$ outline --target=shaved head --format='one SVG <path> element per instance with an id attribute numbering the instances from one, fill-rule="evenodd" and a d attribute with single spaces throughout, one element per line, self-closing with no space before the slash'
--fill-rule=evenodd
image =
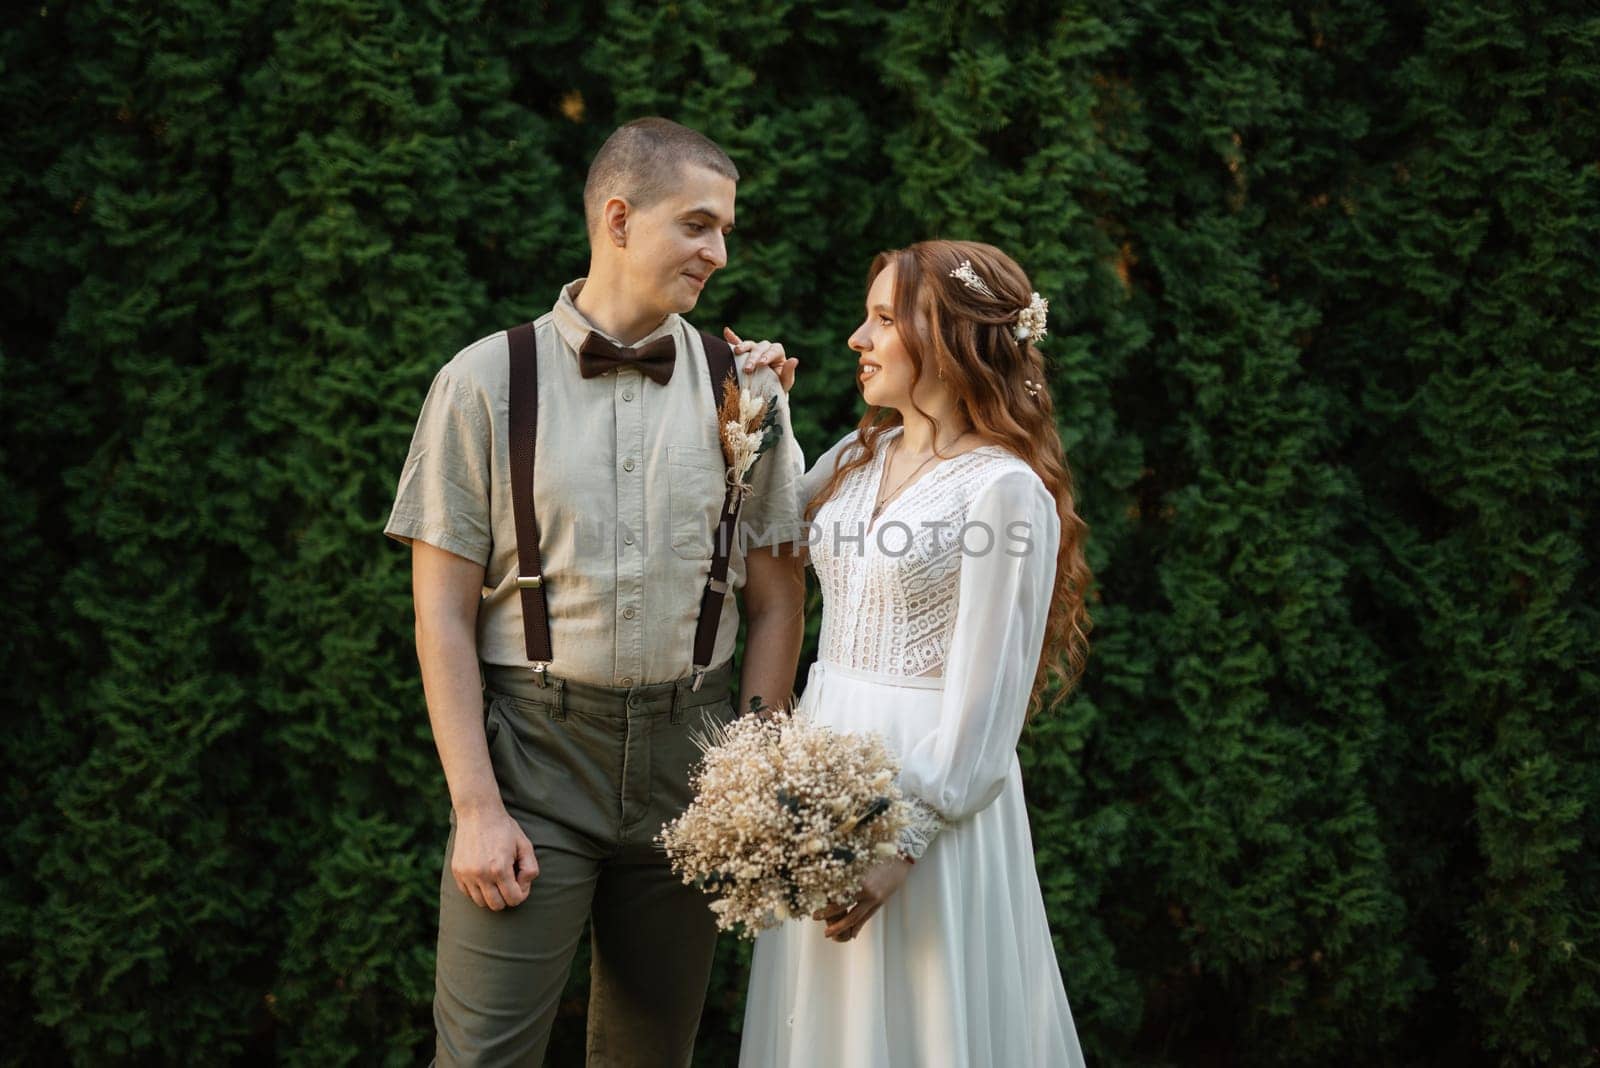
<path id="1" fill-rule="evenodd" d="M 681 181 L 685 166 L 701 166 L 736 182 L 740 175 L 728 155 L 714 142 L 698 132 L 664 118 L 650 117 L 631 121 L 613 132 L 596 155 L 589 169 L 584 192 L 586 222 L 591 238 L 598 232 L 603 205 L 614 196 L 624 198 L 634 210 L 644 210 L 671 193 Z"/>

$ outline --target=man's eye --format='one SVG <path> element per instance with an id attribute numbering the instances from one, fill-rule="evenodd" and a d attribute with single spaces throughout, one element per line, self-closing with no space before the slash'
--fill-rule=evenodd
<path id="1" fill-rule="evenodd" d="M 692 233 L 701 233 L 705 228 L 704 224 L 696 223 L 689 223 L 685 227 Z"/>

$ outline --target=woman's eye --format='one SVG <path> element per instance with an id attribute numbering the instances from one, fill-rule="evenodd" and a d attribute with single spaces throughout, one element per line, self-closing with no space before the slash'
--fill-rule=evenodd
<path id="1" fill-rule="evenodd" d="M 893 326 L 893 320 L 885 316 L 879 316 L 880 322 L 883 326 L 888 327 Z"/>

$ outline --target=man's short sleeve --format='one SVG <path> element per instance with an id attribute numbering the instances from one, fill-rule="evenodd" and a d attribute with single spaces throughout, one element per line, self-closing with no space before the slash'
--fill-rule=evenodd
<path id="1" fill-rule="evenodd" d="M 749 477 L 754 491 L 744 504 L 740 519 L 742 542 L 746 552 L 804 540 L 803 502 L 800 498 L 800 479 L 804 472 L 803 455 L 794 437 L 786 395 L 777 385 L 776 376 L 768 372 L 774 391 L 768 394 L 778 406 L 778 423 L 780 438 L 756 462 Z"/>
<path id="2" fill-rule="evenodd" d="M 486 566 L 492 549 L 491 499 L 491 445 L 487 419 L 472 392 L 456 380 L 448 364 L 435 377 L 421 409 L 385 534 L 407 545 L 414 538 Z"/>

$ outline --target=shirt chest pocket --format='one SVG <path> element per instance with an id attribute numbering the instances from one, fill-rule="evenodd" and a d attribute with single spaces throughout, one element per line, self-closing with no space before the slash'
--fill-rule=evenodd
<path id="1" fill-rule="evenodd" d="M 725 470 L 720 450 L 691 446 L 669 446 L 667 451 L 668 487 L 671 547 L 683 559 L 708 560 L 712 556 L 713 529 L 719 517 L 724 498 Z"/>

